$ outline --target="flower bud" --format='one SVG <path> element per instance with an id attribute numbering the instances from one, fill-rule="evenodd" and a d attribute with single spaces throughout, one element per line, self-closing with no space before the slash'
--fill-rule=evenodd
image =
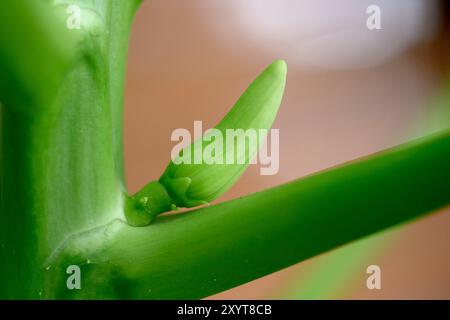
<path id="1" fill-rule="evenodd" d="M 183 149 L 176 159 L 172 159 L 159 181 L 165 188 L 176 206 L 181 207 L 192 207 L 205 204 L 217 198 L 230 188 L 239 178 L 243 173 L 252 159 L 256 154 L 265 135 L 271 127 L 279 108 L 283 94 L 287 69 L 284 61 L 279 60 L 271 64 L 259 75 L 238 100 L 230 111 L 217 126 L 202 137 Z M 195 161 L 196 154 L 202 154 L 202 162 Z M 253 133 L 257 134 L 256 139 L 250 139 Z"/>

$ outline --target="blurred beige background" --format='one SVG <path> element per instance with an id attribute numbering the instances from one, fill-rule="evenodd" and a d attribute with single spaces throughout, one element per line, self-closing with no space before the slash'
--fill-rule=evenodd
<path id="1" fill-rule="evenodd" d="M 284 100 L 274 127 L 280 129 L 280 172 L 273 176 L 260 176 L 258 167 L 252 166 L 241 179 L 220 201 L 258 191 L 390 147 L 417 136 L 428 114 L 428 107 L 439 90 L 446 72 L 447 32 L 441 1 L 398 1 L 399 7 L 380 0 L 382 29 L 369 31 L 365 26 L 367 2 L 344 1 L 339 5 L 334 1 L 250 1 L 242 6 L 236 1 L 227 0 L 213 1 L 204 0 L 182 1 L 145 0 L 137 16 L 133 30 L 127 75 L 125 125 L 126 172 L 130 191 L 135 192 L 150 179 L 158 178 L 168 162 L 173 144 L 170 140 L 171 131 L 177 128 L 193 129 L 193 120 L 203 120 L 205 127 L 212 127 L 223 116 L 258 73 L 273 60 L 281 58 L 287 61 L 289 70 Z M 378 264 L 382 270 L 382 290 L 367 290 L 365 267 L 357 269 L 352 280 L 335 293 L 334 298 L 426 298 L 450 299 L 450 209 L 387 232 L 388 242 L 381 254 L 374 254 L 369 264 Z M 299 283 L 327 254 L 212 297 L 241 299 L 290 298 L 286 292 L 294 290 L 291 283 Z"/>

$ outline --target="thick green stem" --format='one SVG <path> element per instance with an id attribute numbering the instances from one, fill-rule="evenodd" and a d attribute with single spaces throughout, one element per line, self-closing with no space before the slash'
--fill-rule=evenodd
<path id="1" fill-rule="evenodd" d="M 201 298 L 247 282 L 354 240 L 417 217 L 450 204 L 450 131 L 439 135 L 430 136 L 376 155 L 268 190 L 228 202 L 178 215 L 160 217 L 149 227 L 133 228 L 118 220 L 98 229 L 70 238 L 49 262 L 47 290 L 43 295 L 47 298 L 80 298 L 93 297 L 116 298 Z M 82 272 L 82 290 L 69 291 L 64 285 L 65 268 L 72 264 L 80 265 Z"/>
<path id="2" fill-rule="evenodd" d="M 86 20 L 78 32 L 76 47 L 72 48 L 70 63 L 57 70 L 62 77 L 55 88 L 53 81 L 45 92 L 45 98 L 29 103 L 27 99 L 8 99 L 13 94 L 20 96 L 23 92 L 20 88 L 28 88 L 28 83 L 21 81 L 14 82 L 1 109 L 1 203 L 0 226 L 0 298 L 39 298 L 43 291 L 43 266 L 55 249 L 70 236 L 107 223 L 118 218 L 124 219 L 123 206 L 124 187 L 121 132 L 123 79 L 127 42 L 132 19 L 138 1 L 122 1 L 100 0 L 90 1 L 72 0 L 55 2 L 55 6 L 79 5 Z M 22 64 L 33 60 L 34 51 L 21 52 L 22 58 L 17 60 L 17 70 L 25 70 L 22 78 L 26 78 L 28 70 Z M 0 56 L 1 66 L 8 66 L 10 55 Z M 23 32 L 28 32 L 27 37 L 32 38 L 33 29 L 24 28 Z M 3 82 L 9 81 L 8 75 L 3 74 Z M 65 28 L 65 24 L 52 27 Z M 36 64 L 36 72 L 40 70 Z"/>
<path id="3" fill-rule="evenodd" d="M 78 33 L 72 32 L 65 27 L 65 17 L 58 15 L 57 8 L 42 1 L 28 1 L 5 0 L 1 1 L 0 18 L 0 98 L 7 107 L 26 113 L 31 110 L 36 113 L 49 108 L 66 69 L 74 57 L 76 45 L 80 39 Z"/>

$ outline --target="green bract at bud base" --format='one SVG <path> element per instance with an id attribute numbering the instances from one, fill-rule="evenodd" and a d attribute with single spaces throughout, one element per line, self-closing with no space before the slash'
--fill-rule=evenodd
<path id="1" fill-rule="evenodd" d="M 240 147 L 245 148 L 244 156 L 238 157 L 234 163 L 219 164 L 211 163 L 210 159 L 205 159 L 200 163 L 190 162 L 189 164 L 171 161 L 158 181 L 151 182 L 135 195 L 126 197 L 125 215 L 129 224 L 133 226 L 144 226 L 150 224 L 156 215 L 181 207 L 191 207 L 206 204 L 217 198 L 229 189 L 241 176 L 260 147 L 261 137 L 259 137 L 256 145 L 252 145 L 239 138 L 237 144 L 232 144 L 236 155 Z M 285 61 L 278 60 L 269 65 L 254 81 L 238 100 L 230 111 L 215 128 L 221 132 L 223 137 L 227 137 L 226 133 L 227 129 L 247 131 L 252 130 L 267 132 L 271 127 L 279 109 L 284 90 L 287 70 Z M 193 156 L 196 150 L 205 148 L 214 141 L 210 134 L 206 133 L 203 137 L 195 141 L 180 152 L 179 157 L 186 152 Z M 215 151 L 221 153 L 213 156 L 223 156 L 228 149 L 226 147 L 233 141 L 224 141 L 223 148 Z"/>
<path id="2" fill-rule="evenodd" d="M 132 226 L 144 226 L 150 224 L 157 215 L 161 213 L 176 209 L 176 207 L 164 187 L 158 181 L 152 181 L 139 191 L 139 192 L 132 196 L 125 196 L 125 213 L 127 222 Z"/>
<path id="3" fill-rule="evenodd" d="M 238 139 L 237 142 L 224 140 L 223 149 L 215 151 L 226 153 L 226 146 L 232 145 L 236 154 L 240 147 L 245 148 L 245 159 L 235 159 L 234 164 L 210 164 L 214 162 L 203 158 L 203 163 L 197 164 L 192 161 L 188 164 L 171 161 L 159 181 L 165 188 L 178 207 L 192 207 L 205 204 L 219 197 L 231 187 L 239 178 L 248 166 L 250 160 L 254 157 L 260 146 L 259 142 L 255 145 L 251 145 L 244 139 Z M 215 128 L 221 131 L 223 137 L 228 137 L 226 129 L 240 130 L 245 133 L 248 129 L 257 131 L 270 129 L 279 109 L 284 90 L 287 69 L 285 61 L 278 60 L 271 64 L 260 74 L 239 99 L 230 111 Z M 180 152 L 180 157 L 184 152 L 194 156 L 197 148 L 204 149 L 215 140 L 210 135 L 206 134 Z M 264 137 L 258 137 L 260 142 Z M 243 147 L 237 144 L 246 144 Z M 216 154 L 213 157 L 222 157 Z"/>

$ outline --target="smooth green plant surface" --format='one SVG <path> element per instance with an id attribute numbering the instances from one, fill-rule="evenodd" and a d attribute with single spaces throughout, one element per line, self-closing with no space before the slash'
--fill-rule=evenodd
<path id="1" fill-rule="evenodd" d="M 133 16 L 140 1 L 86 0 L 24 1 L 4 0 L 1 5 L 8 10 L 0 10 L 0 69 L 1 127 L 0 298 L 112 298 L 201 298 L 252 280 L 348 242 L 419 216 L 448 204 L 450 197 L 450 133 L 445 131 L 367 158 L 268 190 L 238 199 L 180 214 L 159 217 L 148 226 L 156 213 L 148 210 L 150 198 L 159 194 L 156 211 L 165 211 L 177 206 L 191 206 L 217 197 L 235 181 L 221 176 L 231 173 L 237 178 L 246 167 L 174 167 L 172 162 L 158 183 L 150 183 L 133 197 L 126 194 L 123 170 L 122 115 L 124 75 L 128 38 Z M 235 120 L 244 128 L 269 128 L 277 112 L 284 85 L 285 68 L 283 62 L 277 62 L 252 84 L 217 128 L 234 127 Z M 65 24 L 66 6 L 76 3 L 88 18 L 79 30 L 68 30 Z M 82 290 L 68 290 L 66 268 L 71 265 L 81 266 Z M 167 181 L 171 179 L 190 177 L 189 186 L 182 191 Z M 242 111 L 254 112 L 258 107 L 263 111 L 261 117 L 242 117 Z M 210 186 L 209 173 L 222 180 L 219 186 Z"/>
<path id="2" fill-rule="evenodd" d="M 2 0 L 0 15 L 0 65 L 1 70 L 0 95 L 2 101 L 1 150 L 1 168 L 0 263 L 1 275 L 0 298 L 39 298 L 43 288 L 43 265 L 59 244 L 72 235 L 108 223 L 115 218 L 122 218 L 124 185 L 122 147 L 122 110 L 124 71 L 128 36 L 133 16 L 139 1 L 24 1 Z M 64 3 L 75 3 L 96 18 L 79 30 L 66 28 Z"/>

